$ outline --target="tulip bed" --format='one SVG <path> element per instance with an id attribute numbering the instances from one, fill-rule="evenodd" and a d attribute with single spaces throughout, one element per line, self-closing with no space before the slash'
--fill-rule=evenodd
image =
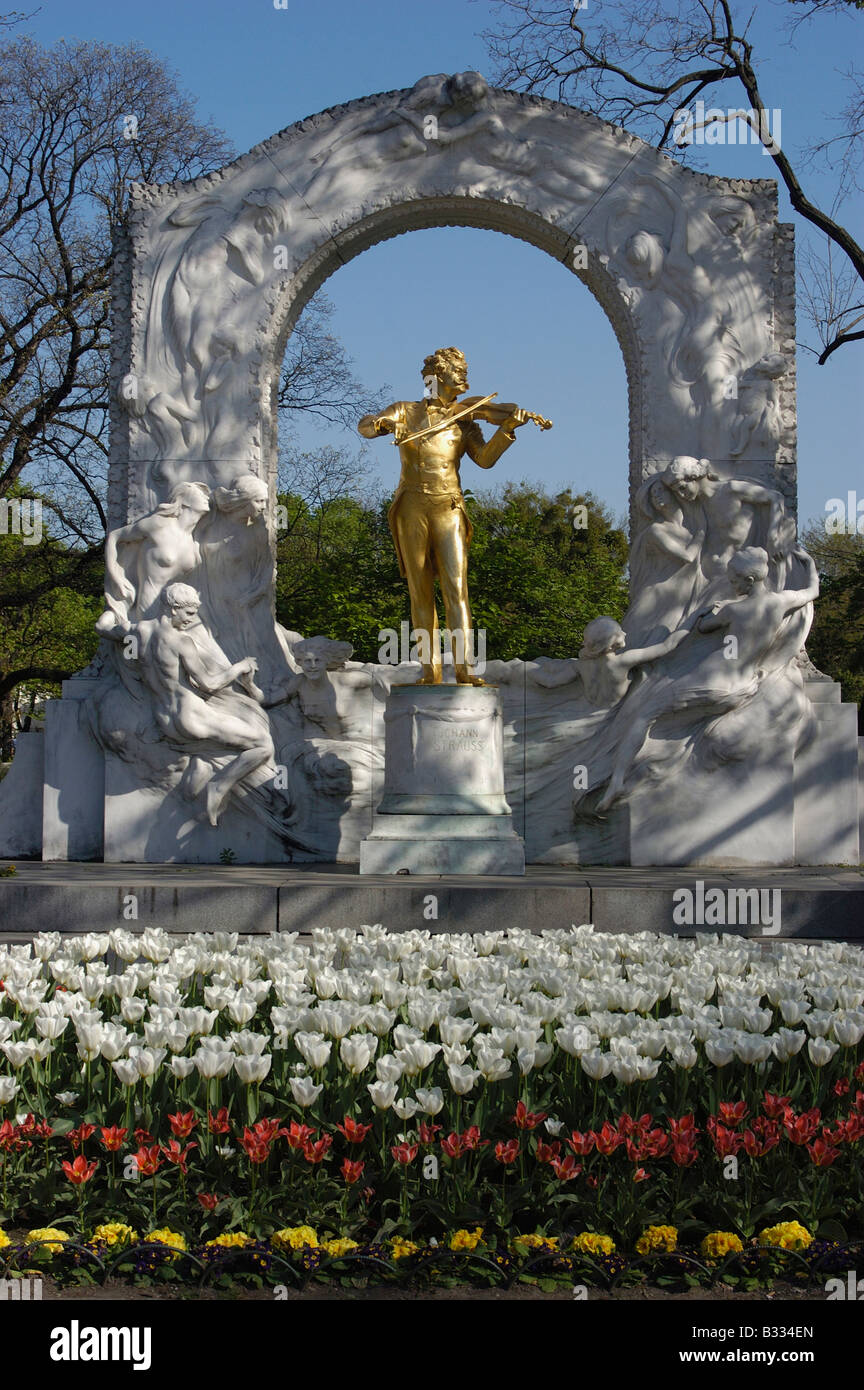
<path id="1" fill-rule="evenodd" d="M 856 946 L 752 942 L 735 937 L 606 936 L 584 927 L 535 935 L 515 930 L 473 935 L 392 934 L 378 926 L 294 935 L 170 937 L 160 932 L 35 937 L 30 946 L 0 947 L 0 1268 L 48 1260 L 67 1270 L 121 1268 L 140 1277 L 226 1277 L 235 1266 L 273 1282 L 335 1270 L 438 1270 L 452 1258 L 507 1280 L 542 1265 L 544 1276 L 614 1281 L 652 1260 L 681 1277 L 746 1278 L 778 1270 L 779 1249 L 809 1277 L 864 1236 L 861 1154 L 864 1134 L 864 959 Z"/>

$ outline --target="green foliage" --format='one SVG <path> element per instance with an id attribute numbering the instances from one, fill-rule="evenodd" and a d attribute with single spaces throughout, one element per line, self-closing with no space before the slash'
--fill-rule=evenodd
<path id="1" fill-rule="evenodd" d="M 524 484 L 466 497 L 474 532 L 468 573 L 475 626 L 486 629 L 487 656 L 498 658 L 572 655 L 586 622 L 602 612 L 619 618 L 626 607 L 626 539 L 606 508 L 590 494 L 574 495 L 568 490 L 553 496 Z M 399 572 L 387 519 L 390 498 L 370 503 L 343 496 L 312 506 L 298 496 L 283 495 L 288 522 L 278 535 L 277 617 L 287 627 L 307 635 L 320 634 L 352 641 L 357 659 L 376 660 L 381 628 L 395 628 L 410 616 L 407 587 Z M 585 507 L 587 526 L 573 525 L 579 504 Z"/>
<path id="2" fill-rule="evenodd" d="M 853 701 L 864 709 L 864 536 L 844 533 L 832 534 L 826 532 L 824 520 L 809 523 L 802 533 L 802 542 L 815 560 L 820 575 L 821 593 L 815 605 L 814 624 L 807 643 L 808 654 L 818 668 L 841 683 L 844 700 Z"/>

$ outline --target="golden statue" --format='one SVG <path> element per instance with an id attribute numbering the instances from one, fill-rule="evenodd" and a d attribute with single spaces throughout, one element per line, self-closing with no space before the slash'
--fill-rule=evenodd
<path id="1" fill-rule="evenodd" d="M 485 685 L 471 670 L 467 656 L 472 624 L 467 585 L 467 563 L 472 531 L 461 488 L 459 466 L 465 453 L 481 468 L 491 468 L 515 440 L 514 430 L 530 420 L 547 430 L 551 422 L 514 404 L 493 403 L 493 396 L 457 399 L 468 390 L 466 358 L 458 348 L 439 349 L 424 361 L 422 372 L 429 396 L 420 401 L 397 401 L 379 414 L 363 416 L 357 428 L 366 439 L 392 433 L 401 456 L 401 476 L 388 517 L 401 572 L 408 582 L 413 627 L 420 638 L 423 674 L 418 684 L 439 684 L 442 679 L 439 631 L 435 599 L 435 576 L 439 578 L 448 627 L 454 640 L 454 667 L 458 684 Z M 477 420 L 496 424 L 496 433 L 486 442 Z"/>

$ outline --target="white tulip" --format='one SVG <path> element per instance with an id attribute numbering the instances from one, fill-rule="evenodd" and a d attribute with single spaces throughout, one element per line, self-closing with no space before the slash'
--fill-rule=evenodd
<path id="1" fill-rule="evenodd" d="M 18 1082 L 12 1077 L 5 1077 L 0 1077 L 0 1104 L 7 1104 L 12 1101 L 20 1088 Z"/>
<path id="2" fill-rule="evenodd" d="M 229 1035 L 229 1041 L 236 1052 L 245 1055 L 262 1055 L 269 1044 L 269 1036 L 248 1030 L 242 1031 L 232 1031 Z"/>
<path id="3" fill-rule="evenodd" d="M 411 1098 L 404 1098 L 399 1100 L 395 1100 L 392 1105 L 394 1111 L 402 1120 L 410 1120 L 417 1112 L 418 1106 L 415 1100 Z"/>
<path id="4" fill-rule="evenodd" d="M 864 1036 L 864 1018 L 861 1014 L 853 1015 L 849 1014 L 844 1018 L 835 1017 L 832 1026 L 834 1038 L 844 1047 L 856 1046 Z"/>
<path id="5" fill-rule="evenodd" d="M 728 1065 L 735 1059 L 735 1048 L 732 1040 L 719 1033 L 706 1039 L 704 1043 L 705 1054 L 713 1065 L 720 1067 Z"/>
<path id="6" fill-rule="evenodd" d="M 130 1040 L 130 1035 L 126 1030 L 118 1025 L 104 1024 L 100 1048 L 102 1057 L 109 1061 L 117 1060 L 126 1050 Z"/>
<path id="7" fill-rule="evenodd" d="M 444 1105 L 444 1096 L 441 1087 L 433 1087 L 431 1088 L 422 1088 L 415 1091 L 415 1095 L 420 1111 L 428 1116 L 433 1117 L 439 1113 Z"/>
<path id="8" fill-rule="evenodd" d="M 34 1022 L 35 1029 L 42 1037 L 56 1040 L 60 1038 L 67 1028 L 69 1021 L 68 1017 L 57 1016 L 56 1014 L 46 1015 L 36 1015 Z"/>
<path id="9" fill-rule="evenodd" d="M 397 1050 L 394 1055 L 404 1068 L 404 1075 L 412 1077 L 418 1074 L 430 1066 L 436 1056 L 441 1050 L 440 1044 L 433 1044 L 420 1040 L 416 1040 Z"/>
<path id="10" fill-rule="evenodd" d="M 257 1003 L 240 988 L 228 1004 L 227 1012 L 234 1023 L 242 1026 L 251 1021 L 257 1011 Z"/>
<path id="11" fill-rule="evenodd" d="M 294 1034 L 294 1042 L 307 1064 L 314 1069 L 319 1070 L 326 1066 L 332 1050 L 332 1042 L 321 1035 L 316 1033 L 298 1033 Z"/>
<path id="12" fill-rule="evenodd" d="M 271 1067 L 272 1059 L 271 1055 L 245 1054 L 235 1058 L 234 1065 L 236 1073 L 245 1084 L 259 1083 L 266 1079 Z"/>
<path id="13" fill-rule="evenodd" d="M 439 1019 L 438 1024 L 439 1037 L 444 1044 L 451 1047 L 456 1044 L 464 1044 L 470 1041 L 478 1027 L 476 1021 L 469 1019 L 459 1019 L 448 1016 Z"/>
<path id="14" fill-rule="evenodd" d="M 33 1060 L 37 1050 L 37 1043 L 33 1040 L 26 1040 L 18 1043 L 7 1042 L 0 1047 L 10 1064 L 17 1070 Z"/>
<path id="15" fill-rule="evenodd" d="M 767 1061 L 773 1054 L 773 1046 L 772 1039 L 759 1034 L 737 1033 L 734 1046 L 736 1054 L 745 1064 L 750 1065 Z"/>
<path id="16" fill-rule="evenodd" d="M 307 1108 L 314 1104 L 323 1089 L 323 1084 L 315 1084 L 310 1077 L 295 1077 L 288 1080 L 289 1084 L 295 1102 L 302 1107 Z"/>
<path id="17" fill-rule="evenodd" d="M 485 1080 L 491 1083 L 500 1081 L 510 1075 L 512 1068 L 511 1063 L 507 1058 L 484 1052 L 478 1054 L 476 1059 L 477 1065 Z"/>
<path id="18" fill-rule="evenodd" d="M 119 1059 L 111 1063 L 114 1072 L 121 1084 L 125 1086 L 132 1086 L 136 1085 L 139 1079 L 139 1073 L 137 1065 L 135 1061 L 131 1059 Z"/>
<path id="19" fill-rule="evenodd" d="M 596 1038 L 584 1024 L 572 1024 L 567 1026 L 556 1029 L 554 1035 L 561 1049 L 569 1055 L 576 1057 L 589 1050 L 596 1045 Z"/>
<path id="20" fill-rule="evenodd" d="M 48 933 L 39 933 L 34 936 L 31 941 L 34 956 L 41 961 L 46 962 L 55 954 L 61 943 L 61 935 L 55 931 Z"/>
<path id="21" fill-rule="evenodd" d="M 21 1021 L 0 1017 L 0 1047 L 5 1043 L 9 1041 L 15 1032 L 19 1031 L 22 1026 Z"/>
<path id="22" fill-rule="evenodd" d="M 200 1076 L 209 1080 L 217 1077 L 224 1078 L 230 1073 L 234 1062 L 234 1056 L 232 1052 L 201 1047 L 192 1057 Z"/>
<path id="23" fill-rule="evenodd" d="M 398 1089 L 395 1083 L 380 1080 L 374 1083 L 367 1083 L 367 1089 L 376 1108 L 380 1110 L 386 1110 L 392 1107 L 397 1097 Z"/>
<path id="24" fill-rule="evenodd" d="M 168 1065 L 175 1078 L 182 1080 L 188 1078 L 195 1069 L 195 1064 L 194 1059 L 175 1055 L 169 1059 Z"/>
<path id="25" fill-rule="evenodd" d="M 805 1000 L 794 998 L 785 998 L 780 1000 L 778 1006 L 785 1024 L 792 1025 L 799 1023 L 804 1019 L 810 1008 L 810 1004 Z"/>
<path id="26" fill-rule="evenodd" d="M 777 1060 L 784 1062 L 799 1052 L 806 1040 L 806 1032 L 785 1028 L 780 1028 L 771 1038 L 772 1043 Z"/>
<path id="27" fill-rule="evenodd" d="M 471 1091 L 482 1073 L 478 1070 L 465 1066 L 451 1066 L 446 1069 L 452 1090 L 458 1095 L 466 1095 Z"/>
<path id="28" fill-rule="evenodd" d="M 583 1071 L 593 1080 L 600 1080 L 609 1075 L 612 1069 L 612 1055 L 594 1049 L 581 1055 L 580 1060 L 580 1065 Z"/>
<path id="29" fill-rule="evenodd" d="M 810 1037 L 807 1049 L 810 1058 L 814 1065 L 821 1067 L 828 1063 L 839 1049 L 838 1044 L 821 1037 Z"/>
<path id="30" fill-rule="evenodd" d="M 827 1034 L 833 1022 L 834 1015 L 826 1010 L 814 1010 L 803 1019 L 805 1026 L 812 1037 L 822 1037 Z"/>
<path id="31" fill-rule="evenodd" d="M 403 1048 L 413 1042 L 421 1040 L 422 1036 L 421 1032 L 417 1029 L 408 1025 L 400 1023 L 393 1028 L 393 1040 L 395 1048 Z"/>
<path id="32" fill-rule="evenodd" d="M 689 1071 L 698 1062 L 698 1054 L 696 1048 L 690 1043 L 683 1042 L 678 1044 L 670 1042 L 669 1049 L 669 1054 L 676 1067 Z"/>
<path id="33" fill-rule="evenodd" d="M 362 1034 L 358 1034 L 343 1038 L 340 1042 L 339 1053 L 341 1059 L 352 1075 L 356 1076 L 361 1074 L 371 1064 L 377 1049 L 377 1039 L 373 1036 Z"/>
<path id="34" fill-rule="evenodd" d="M 60 1105 L 68 1108 L 74 1106 L 80 1098 L 79 1093 L 71 1091 L 56 1093 L 56 1099 Z"/>
<path id="35" fill-rule="evenodd" d="M 166 1055 L 166 1050 L 160 1047 L 154 1048 L 130 1045 L 128 1051 L 129 1058 L 135 1061 L 139 1074 L 143 1078 L 155 1075 L 162 1063 Z"/>
<path id="36" fill-rule="evenodd" d="M 446 1065 L 451 1066 L 458 1066 L 464 1064 L 469 1055 L 469 1049 L 463 1044 L 458 1043 L 452 1046 L 442 1045 L 442 1056 Z"/>
<path id="37" fill-rule="evenodd" d="M 146 1000 L 138 997 L 123 999 L 121 1006 L 121 1015 L 126 1023 L 134 1025 L 141 1021 L 147 1008 Z"/>
<path id="38" fill-rule="evenodd" d="M 639 1078 L 639 1070 L 638 1063 L 635 1058 L 631 1059 L 612 1055 L 611 1060 L 611 1072 L 617 1080 L 625 1084 L 631 1084 Z"/>

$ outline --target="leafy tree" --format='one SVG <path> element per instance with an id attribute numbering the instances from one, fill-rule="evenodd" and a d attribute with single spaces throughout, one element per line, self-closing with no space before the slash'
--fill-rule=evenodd
<path id="1" fill-rule="evenodd" d="M 815 560 L 820 576 L 820 596 L 815 606 L 814 624 L 807 643 L 808 653 L 817 667 L 841 683 L 844 698 L 859 704 L 859 728 L 864 734 L 864 535 L 846 532 L 831 534 L 826 531 L 824 518 L 809 522 L 802 532 L 802 543 Z"/>
<path id="2" fill-rule="evenodd" d="M 27 535 L 10 507 L 23 500 L 19 496 L 0 500 L 4 524 L 0 529 L 0 718 L 0 759 L 7 760 L 12 756 L 12 744 L 17 724 L 16 707 L 26 706 L 27 697 L 57 692 L 59 683 L 93 656 L 97 643 L 94 623 L 101 609 L 102 568 L 100 555 L 91 555 L 83 567 L 81 556 L 45 529 Z"/>

